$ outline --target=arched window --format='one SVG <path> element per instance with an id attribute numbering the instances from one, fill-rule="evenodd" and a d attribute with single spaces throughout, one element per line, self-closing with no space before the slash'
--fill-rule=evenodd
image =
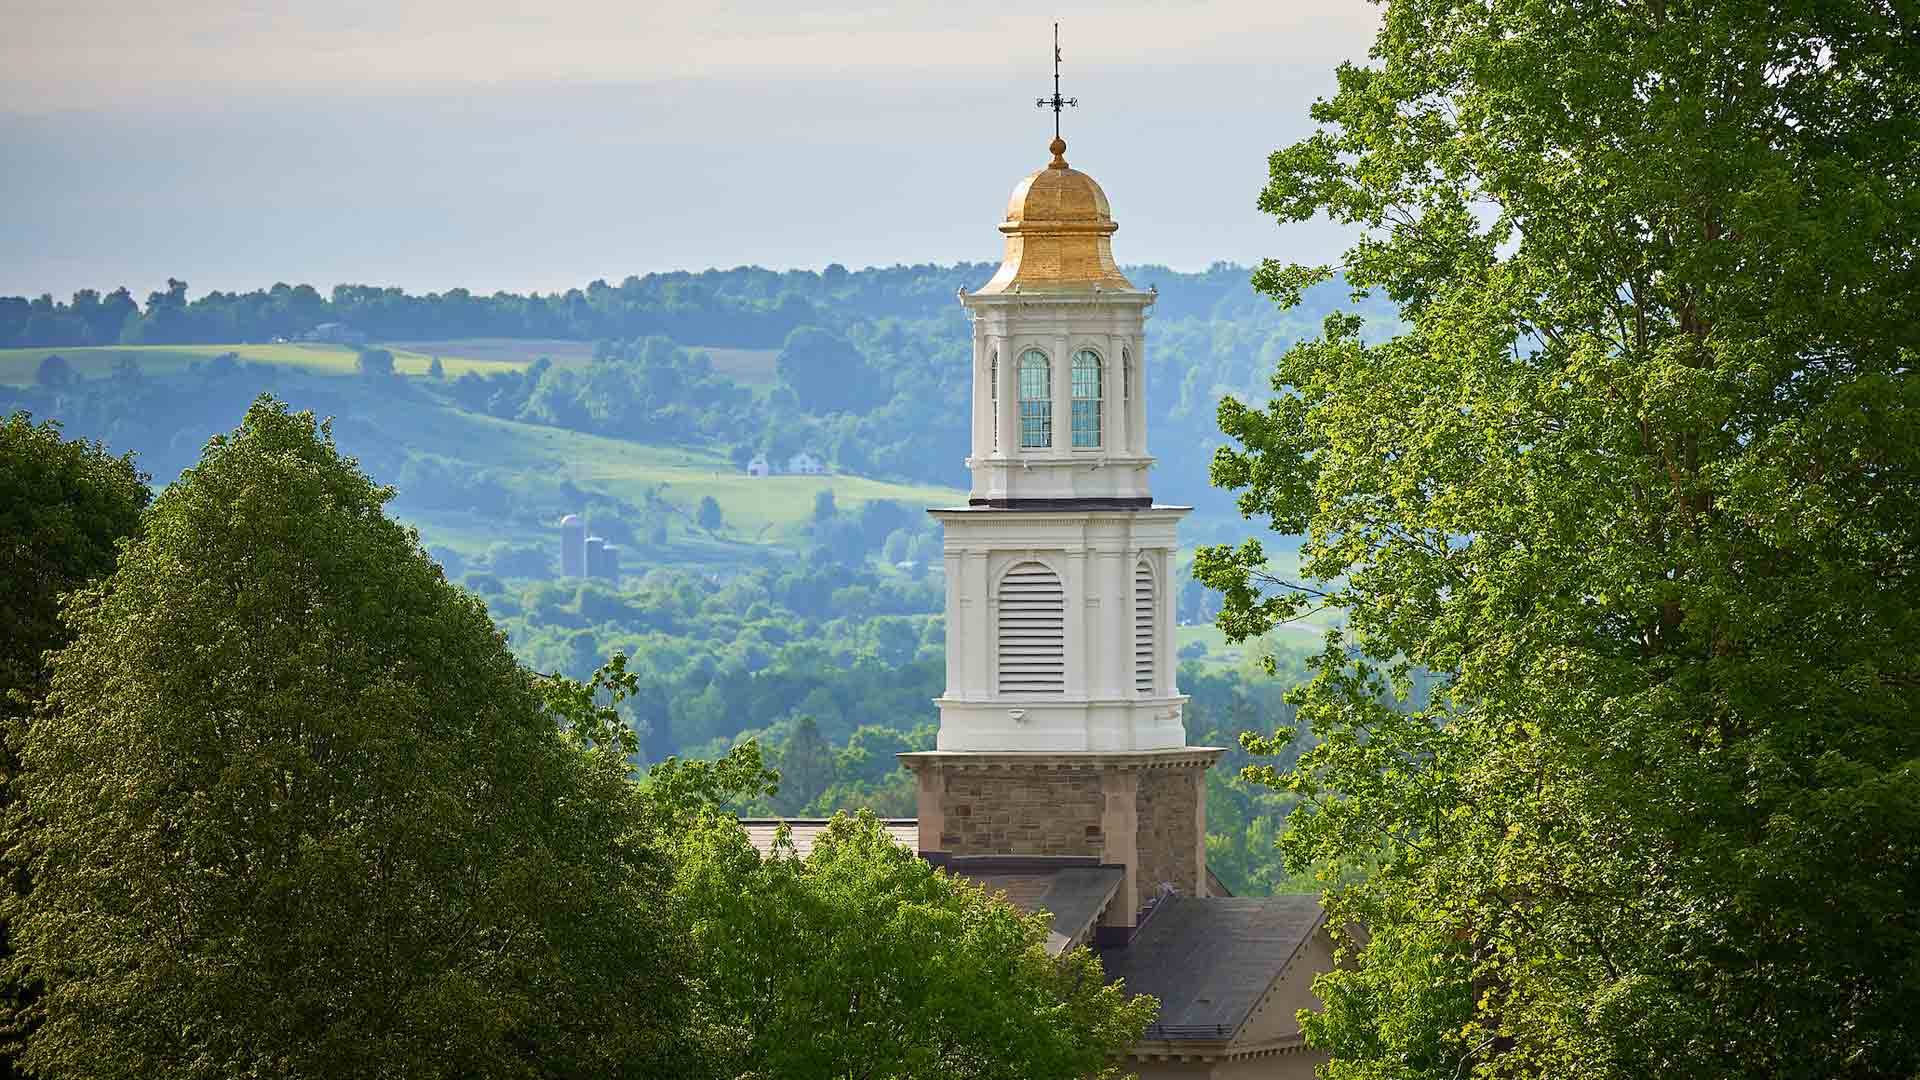
<path id="1" fill-rule="evenodd" d="M 1155 635 L 1157 619 L 1154 576 L 1150 565 L 1144 557 L 1137 563 L 1135 576 L 1134 669 L 1136 691 L 1142 694 L 1155 693 L 1156 655 Z"/>
<path id="2" fill-rule="evenodd" d="M 990 355 L 990 411 L 992 415 L 992 448 L 999 448 L 998 435 L 998 358 L 997 349 L 993 349 Z"/>
<path id="3" fill-rule="evenodd" d="M 1029 562 L 1016 565 L 1002 578 L 998 588 L 997 634 L 998 690 L 1002 693 L 1029 694 L 1064 694 L 1064 591 L 1058 575 L 1041 563 Z"/>
<path id="4" fill-rule="evenodd" d="M 1130 405 L 1132 400 L 1132 362 L 1129 350 L 1123 348 L 1122 355 L 1123 387 L 1123 404 Z"/>
<path id="5" fill-rule="evenodd" d="M 1071 371 L 1072 383 L 1072 445 L 1076 448 L 1096 448 L 1102 445 L 1101 415 L 1103 391 L 1101 358 L 1093 350 L 1082 350 L 1074 355 Z"/>
<path id="6" fill-rule="evenodd" d="M 1019 369 L 1020 445 L 1024 448 L 1044 448 L 1052 445 L 1051 385 L 1049 360 L 1044 353 L 1036 349 L 1029 349 L 1021 357 Z"/>

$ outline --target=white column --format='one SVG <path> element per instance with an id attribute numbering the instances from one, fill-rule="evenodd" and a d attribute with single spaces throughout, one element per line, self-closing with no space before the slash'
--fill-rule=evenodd
<path id="1" fill-rule="evenodd" d="M 976 321 L 974 325 L 973 348 L 974 363 L 971 398 L 972 402 L 971 421 L 973 435 L 972 444 L 972 457 L 977 461 L 992 453 L 992 396 L 989 382 L 991 369 L 990 363 L 991 347 L 984 337 L 983 329 Z"/>
<path id="2" fill-rule="evenodd" d="M 1002 457 L 1011 459 L 1021 455 L 1018 398 L 1020 353 L 1024 350 L 1013 337 L 1005 336 L 993 339 L 1001 351 L 999 400 L 1000 418 L 1000 452 Z"/>
<path id="3" fill-rule="evenodd" d="M 1072 450 L 1071 431 L 1071 339 L 1066 333 L 1054 336 L 1051 391 L 1054 421 L 1052 447 L 1054 452 L 1063 457 L 1069 456 Z"/>
<path id="4" fill-rule="evenodd" d="M 1102 426 L 1102 450 L 1109 455 L 1124 451 L 1124 445 L 1119 439 L 1122 428 L 1120 399 L 1122 386 L 1120 338 L 1110 334 L 1102 342 L 1103 355 L 1101 420 Z"/>
<path id="5" fill-rule="evenodd" d="M 1108 637 L 1104 651 L 1105 684 L 1101 687 L 1101 696 L 1109 698 L 1127 697 L 1131 679 L 1130 567 L 1126 542 L 1122 541 L 1116 546 L 1110 544 L 1103 554 L 1103 592 L 1109 599 L 1110 608 L 1104 613 L 1103 623 Z"/>
<path id="6" fill-rule="evenodd" d="M 1171 696 L 1178 693 L 1175 666 L 1177 655 L 1175 641 L 1175 591 L 1173 577 L 1176 554 L 1173 549 L 1160 549 L 1156 551 L 1158 593 L 1157 598 L 1158 618 L 1156 640 L 1156 689 L 1162 696 Z"/>
<path id="7" fill-rule="evenodd" d="M 964 636 L 956 636 L 956 632 L 967 624 L 967 606 L 966 581 L 963 576 L 966 560 L 964 553 L 949 546 L 943 555 L 946 574 L 946 619 L 948 630 L 946 645 L 946 696 L 950 698 L 963 698 L 968 696 L 969 685 L 964 668 L 967 659 Z"/>
<path id="8" fill-rule="evenodd" d="M 1134 337 L 1132 345 L 1134 368 L 1134 396 L 1131 421 L 1133 449 L 1136 454 L 1143 456 L 1148 455 L 1147 394 L 1147 358 L 1145 354 L 1145 341 L 1143 335 Z"/>
<path id="9" fill-rule="evenodd" d="M 966 653 L 962 678 L 968 699 L 983 699 L 993 696 L 990 661 L 996 646 L 994 608 L 991 596 L 990 557 L 987 551 L 969 550 L 966 554 L 962 571 L 965 592 L 969 601 L 960 620 L 950 620 L 948 634 L 961 633 L 979 646 Z M 949 641 L 949 655 L 954 646 Z"/>

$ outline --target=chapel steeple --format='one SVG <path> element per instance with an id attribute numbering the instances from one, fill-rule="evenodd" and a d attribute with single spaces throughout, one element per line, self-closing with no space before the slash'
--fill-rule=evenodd
<path id="1" fill-rule="evenodd" d="M 1095 857 L 1125 869 L 1125 882 L 1105 920 L 1130 927 L 1142 902 L 1162 888 L 1206 896 L 1203 776 L 1223 750 L 1188 746 L 1175 668 L 1174 591 L 1178 523 L 1190 508 L 1155 504 L 1150 494 L 1145 401 L 1145 319 L 1156 294 L 1136 288 L 1113 261 L 1110 238 L 1117 228 L 1106 195 L 1091 176 L 1070 167 L 1056 126 L 1051 161 L 1016 184 L 1001 226 L 1006 252 L 997 273 L 979 291 L 959 295 L 972 323 L 973 432 L 968 506 L 931 511 L 945 531 L 947 681 L 935 750 L 900 755 L 919 778 L 919 841 L 922 852 Z M 1056 113 L 1073 101 L 1059 94 L 1057 36 L 1055 93 L 1039 102 Z"/>

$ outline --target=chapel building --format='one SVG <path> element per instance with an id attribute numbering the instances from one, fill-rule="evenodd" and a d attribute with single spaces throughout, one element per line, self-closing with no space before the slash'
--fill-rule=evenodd
<path id="1" fill-rule="evenodd" d="M 945 530 L 947 661 L 936 749 L 899 755 L 917 779 L 918 818 L 889 822 L 895 836 L 926 858 L 1052 918 L 1054 952 L 1085 944 L 1099 951 L 1107 976 L 1161 1000 L 1160 1017 L 1122 1065 L 1142 1077 L 1309 1078 L 1324 1056 L 1305 1047 L 1294 1014 L 1315 1005 L 1310 979 L 1333 963 L 1323 915 L 1313 897 L 1235 898 L 1206 867 L 1205 775 L 1225 751 L 1188 744 L 1176 676 L 1173 589 L 1178 523 L 1189 507 L 1156 503 L 1150 490 L 1145 324 L 1156 294 L 1131 283 L 1112 258 L 1115 224 L 1106 195 L 1091 177 L 1070 167 L 1056 135 L 1050 162 L 1015 185 L 1003 223 L 1004 259 L 990 281 L 960 296 L 972 327 L 971 488 L 966 506 L 931 510 Z M 795 844 L 808 847 L 819 823 L 794 823 Z M 757 843 L 770 847 L 774 823 L 748 822 Z"/>

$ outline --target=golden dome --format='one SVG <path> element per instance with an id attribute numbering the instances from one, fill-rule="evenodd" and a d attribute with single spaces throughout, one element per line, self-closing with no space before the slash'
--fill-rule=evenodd
<path id="1" fill-rule="evenodd" d="M 1065 141 L 1056 137 L 1050 146 L 1054 160 L 1016 185 L 1009 202 L 1006 219 L 998 228 L 1007 238 L 1002 266 L 978 294 L 1036 291 L 1086 291 L 1094 288 L 1132 290 L 1132 284 L 1123 276 L 1112 257 L 1110 237 L 1117 229 L 1105 194 L 1090 175 L 1071 169 L 1064 158 Z"/>

